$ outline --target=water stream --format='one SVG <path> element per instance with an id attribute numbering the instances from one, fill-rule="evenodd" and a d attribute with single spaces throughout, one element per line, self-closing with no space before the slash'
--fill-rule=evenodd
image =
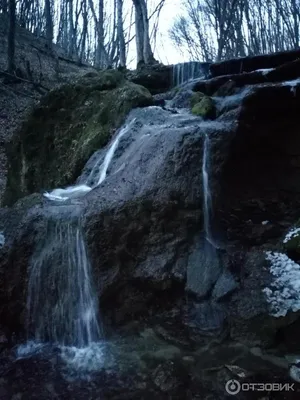
<path id="1" fill-rule="evenodd" d="M 44 195 L 51 201 L 46 213 L 47 227 L 43 240 L 38 243 L 31 261 L 28 286 L 28 341 L 26 345 L 19 348 L 19 357 L 27 356 L 44 344 L 51 344 L 60 349 L 62 359 L 77 370 L 99 370 L 103 364 L 103 338 L 100 324 L 97 292 L 94 287 L 89 259 L 82 228 L 80 203 L 71 201 L 86 194 L 103 183 L 107 176 L 112 161 L 121 139 L 128 132 L 127 143 L 134 143 L 133 147 L 125 155 L 125 159 L 115 162 L 113 176 L 120 170 L 120 163 L 124 165 L 133 160 L 143 146 L 148 146 L 144 138 L 158 137 L 157 128 L 173 131 L 176 126 L 197 127 L 202 123 L 204 130 L 210 124 L 187 113 L 172 114 L 155 107 L 149 107 L 146 115 L 142 110 L 137 112 L 139 116 L 143 115 L 143 125 L 135 124 L 137 118 L 130 116 L 127 123 L 119 131 L 105 152 L 96 153 L 86 175 L 82 175 L 80 183 L 63 189 L 56 189 Z M 211 223 L 211 195 L 209 182 L 210 138 L 206 132 L 204 138 L 202 173 L 203 177 L 203 206 L 205 241 L 207 260 L 215 260 L 215 247 L 212 240 Z M 153 126 L 153 118 L 156 118 L 157 127 Z M 171 122 L 166 123 L 165 118 L 171 118 Z"/>
<path id="2" fill-rule="evenodd" d="M 58 188 L 44 194 L 49 200 L 60 201 L 65 201 L 69 199 L 81 197 L 83 196 L 94 188 L 98 186 L 105 180 L 109 166 L 116 150 L 120 140 L 129 130 L 132 125 L 135 121 L 133 120 L 127 125 L 126 125 L 119 131 L 108 150 L 103 161 L 100 157 L 96 162 L 85 182 L 77 185 L 70 186 L 66 188 Z"/>
<path id="3" fill-rule="evenodd" d="M 78 347 L 85 347 L 101 339 L 101 332 L 98 320 L 98 303 L 92 281 L 90 264 L 81 227 L 80 208 L 72 206 L 59 206 L 51 210 L 47 222 L 47 230 L 44 240 L 35 251 L 30 270 L 27 305 L 28 313 L 28 332 L 32 332 L 36 342 L 49 342 L 61 345 L 74 345 Z"/>
<path id="4" fill-rule="evenodd" d="M 174 87 L 182 85 L 185 83 L 198 79 L 204 79 L 208 74 L 208 64 L 198 62 L 194 61 L 189 62 L 181 63 L 173 65 L 173 85 Z"/>

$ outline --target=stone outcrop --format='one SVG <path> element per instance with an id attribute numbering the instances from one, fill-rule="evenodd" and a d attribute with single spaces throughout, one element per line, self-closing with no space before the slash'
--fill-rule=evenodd
<path id="1" fill-rule="evenodd" d="M 170 66 L 165 66 L 161 64 L 154 64 L 152 65 L 143 65 L 139 67 L 133 71 L 129 71 L 126 75 L 127 79 L 128 79 L 132 82 L 145 87 L 153 94 L 156 94 L 168 91 L 172 87 L 173 77 L 172 73 L 173 69 L 172 65 Z"/>
<path id="2" fill-rule="evenodd" d="M 9 167 L 7 187 L 4 200 L 6 204 L 11 204 L 22 196 L 35 192 L 73 183 L 80 173 L 84 165 L 94 151 L 106 145 L 113 133 L 120 127 L 131 108 L 152 105 L 152 98 L 148 90 L 143 87 L 125 80 L 122 74 L 112 69 L 98 73 L 90 72 L 73 84 L 67 84 L 53 90 L 41 100 L 40 104 L 36 107 L 12 140 L 9 150 Z"/>
<path id="3" fill-rule="evenodd" d="M 292 305 L 282 317 L 275 316 L 265 290 L 274 288 L 274 277 L 265 251 L 275 251 L 298 261 L 298 242 L 283 241 L 290 228 L 297 229 L 299 218 L 300 200 L 299 171 L 300 143 L 299 138 L 300 74 L 293 68 L 299 61 L 292 61 L 267 73 L 259 72 L 231 75 L 217 81 L 201 81 L 173 94 L 173 104 L 180 101 L 190 108 L 194 99 L 202 101 L 203 96 L 195 93 L 200 90 L 216 105 L 216 121 L 205 121 L 187 111 L 170 108 L 170 104 L 132 110 L 126 121 L 129 130 L 121 139 L 109 168 L 107 179 L 80 200 L 83 216 L 83 223 L 104 323 L 110 333 L 117 330 L 135 335 L 145 327 L 151 327 L 151 334 L 169 344 L 167 348 L 144 352 L 138 356 L 148 380 L 140 377 L 144 386 L 162 399 L 170 391 L 182 399 L 198 393 L 213 394 L 214 399 L 224 398 L 224 383 L 234 377 L 256 382 L 257 374 L 266 382 L 274 378 L 274 372 L 283 381 L 288 381 L 288 352 L 298 352 L 299 310 Z M 44 237 L 46 217 L 54 205 L 39 195 L 33 195 L 19 201 L 12 209 L 2 209 L 1 227 L 7 240 L 1 250 L 0 272 L 1 276 L 0 293 L 3 306 L 0 310 L 0 318 L 8 334 L 24 331 L 27 270 L 35 243 Z M 209 183 L 212 194 L 213 214 L 210 221 L 213 234 L 213 242 L 206 241 L 203 229 L 203 183 L 202 169 L 204 137 L 210 137 L 209 168 Z M 78 181 L 83 183 L 93 164 L 90 159 Z M 93 156 L 103 160 L 107 147 Z M 142 383 L 134 374 L 133 388 Z M 129 388 L 123 382 L 130 399 Z"/>
<path id="4" fill-rule="evenodd" d="M 287 63 L 289 63 L 299 59 L 300 55 L 300 50 L 298 49 L 275 53 L 270 54 L 253 56 L 244 57 L 211 64 L 209 68 L 212 76 L 213 77 L 224 75 L 237 74 L 241 74 L 245 72 L 249 72 L 261 69 L 275 68 Z"/>

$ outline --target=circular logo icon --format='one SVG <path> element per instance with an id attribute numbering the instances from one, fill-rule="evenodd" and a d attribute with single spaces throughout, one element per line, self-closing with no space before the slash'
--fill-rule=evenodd
<path id="1" fill-rule="evenodd" d="M 226 382 L 225 389 L 227 393 L 231 395 L 235 395 L 239 393 L 241 389 L 241 384 L 236 380 L 233 379 Z"/>

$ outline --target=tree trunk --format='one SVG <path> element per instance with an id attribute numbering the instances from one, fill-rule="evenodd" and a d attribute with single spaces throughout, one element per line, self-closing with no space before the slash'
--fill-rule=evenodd
<path id="1" fill-rule="evenodd" d="M 123 0 L 117 0 L 117 23 L 118 41 L 119 49 L 120 67 L 125 68 L 126 66 L 126 49 L 124 36 L 123 21 Z"/>
<path id="2" fill-rule="evenodd" d="M 136 38 L 137 58 L 137 62 L 138 66 L 144 63 L 150 63 L 154 61 L 153 53 L 150 42 L 149 27 L 149 21 L 148 16 L 147 5 L 145 0 L 133 0 L 135 8 L 135 20 Z"/>
<path id="3" fill-rule="evenodd" d="M 9 0 L 9 21 L 8 42 L 8 73 L 13 74 L 15 70 L 15 36 L 16 14 L 16 5 L 15 0 Z"/>
<path id="4" fill-rule="evenodd" d="M 86 40 L 88 28 L 88 22 L 87 5 L 86 0 L 84 0 L 83 5 L 83 25 L 82 38 L 80 54 L 80 62 L 82 62 L 85 56 L 86 46 Z"/>
<path id="5" fill-rule="evenodd" d="M 135 18 L 136 44 L 137 60 L 137 64 L 138 66 L 144 63 L 145 63 L 144 56 L 144 27 L 142 10 L 140 0 L 133 0 L 133 1 L 135 8 Z"/>
<path id="6" fill-rule="evenodd" d="M 50 51 L 52 50 L 53 36 L 53 23 L 51 9 L 51 5 L 50 0 L 45 0 L 45 9 L 46 27 L 46 34 L 48 49 Z"/>
<path id="7" fill-rule="evenodd" d="M 99 0 L 99 6 L 98 13 L 99 11 L 98 19 L 95 10 L 93 0 L 89 0 L 90 7 L 93 17 L 95 25 L 96 31 L 96 44 L 95 67 L 109 67 L 109 58 L 107 52 L 105 48 L 104 39 L 104 4 L 103 0 Z"/>
<path id="8" fill-rule="evenodd" d="M 68 9 L 69 15 L 68 14 L 69 24 L 69 34 L 68 32 L 69 55 L 72 59 L 73 57 L 75 52 L 76 44 L 75 46 L 76 40 L 76 35 L 74 27 L 73 15 L 74 11 L 73 4 L 73 0 L 69 0 L 69 11 Z"/>

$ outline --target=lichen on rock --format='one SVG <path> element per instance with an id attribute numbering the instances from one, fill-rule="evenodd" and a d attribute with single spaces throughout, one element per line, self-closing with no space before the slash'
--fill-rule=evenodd
<path id="1" fill-rule="evenodd" d="M 65 185 L 74 182 L 92 153 L 106 144 L 115 130 L 120 127 L 129 111 L 134 107 L 152 105 L 152 97 L 147 89 L 126 80 L 120 72 L 113 70 L 109 70 L 94 74 L 88 74 L 71 84 L 66 84 L 49 92 L 33 111 L 18 133 L 16 133 L 9 150 L 9 164 L 8 181 L 4 200 L 5 204 L 11 204 L 19 198 L 23 196 L 34 192 Z"/>

